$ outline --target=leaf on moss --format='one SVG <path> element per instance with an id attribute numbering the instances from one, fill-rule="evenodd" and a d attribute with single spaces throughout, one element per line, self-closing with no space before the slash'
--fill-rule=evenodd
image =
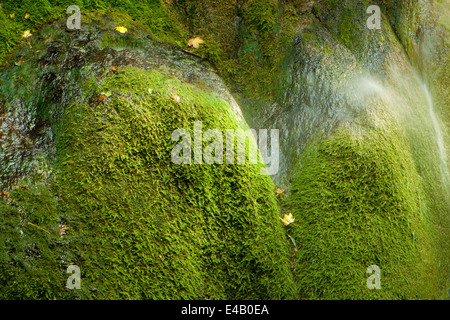
<path id="1" fill-rule="evenodd" d="M 100 96 L 104 96 L 107 97 L 111 96 L 112 92 L 111 94 L 111 91 L 107 90 L 102 92 L 101 91 Z"/>
<path id="2" fill-rule="evenodd" d="M 274 185 L 274 190 L 275 194 L 283 194 L 285 190 L 285 189 L 276 188 Z"/>
<path id="3" fill-rule="evenodd" d="M 31 14 L 26 13 L 24 17 L 25 19 L 29 19 L 30 15 Z"/>
<path id="4" fill-rule="evenodd" d="M 295 248 L 296 246 L 297 248 L 296 243 L 293 237 L 291 237 L 288 233 L 287 235 L 292 242 Z"/>
<path id="5" fill-rule="evenodd" d="M 25 39 L 31 37 L 32 35 L 31 31 L 29 30 L 27 30 L 23 33 L 22 38 L 23 38 Z"/>
<path id="6" fill-rule="evenodd" d="M 200 39 L 202 38 L 197 37 L 195 38 L 193 38 L 188 41 L 188 46 L 192 46 L 194 48 L 198 48 L 201 43 L 204 43 L 204 40 Z"/>
<path id="7" fill-rule="evenodd" d="M 292 214 L 293 213 L 288 213 L 290 214 L 285 214 L 283 218 L 280 218 L 284 225 L 286 226 L 294 222 L 295 220 L 295 219 Z"/>
<path id="8" fill-rule="evenodd" d="M 127 32 L 127 28 L 126 27 L 118 26 L 114 29 L 117 31 L 121 33 L 125 33 Z"/>
<path id="9" fill-rule="evenodd" d="M 69 229 L 66 225 L 61 225 L 61 223 L 58 227 L 59 232 L 62 238 L 65 234 L 66 236 L 66 230 L 70 230 Z"/>

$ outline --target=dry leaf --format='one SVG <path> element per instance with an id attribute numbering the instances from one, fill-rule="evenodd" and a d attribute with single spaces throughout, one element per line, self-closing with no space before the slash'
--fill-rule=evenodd
<path id="1" fill-rule="evenodd" d="M 66 235 L 66 230 L 70 230 L 69 229 L 66 225 L 61 225 L 61 223 L 58 227 L 59 232 L 61 236 Z"/>
<path id="2" fill-rule="evenodd" d="M 291 213 L 287 214 L 285 214 L 283 218 L 280 218 L 284 225 L 286 226 L 294 222 L 295 220 L 295 219 Z"/>
<path id="3" fill-rule="evenodd" d="M 174 100 L 178 102 L 180 101 L 180 97 L 179 96 L 174 94 L 170 94 L 170 97 Z"/>
<path id="4" fill-rule="evenodd" d="M 127 28 L 120 26 L 118 26 L 114 29 L 117 31 L 121 33 L 125 33 L 127 32 Z"/>
<path id="5" fill-rule="evenodd" d="M 30 31 L 31 30 L 27 30 L 23 33 L 22 38 L 23 38 L 25 39 L 31 37 L 32 35 Z"/>
<path id="6" fill-rule="evenodd" d="M 12 19 L 15 17 L 15 13 L 11 13 L 13 14 L 9 14 L 9 18 Z"/>
<path id="7" fill-rule="evenodd" d="M 31 14 L 26 13 L 24 17 L 25 19 L 29 19 L 30 15 Z"/>
<path id="8" fill-rule="evenodd" d="M 198 48 L 201 43 L 204 43 L 204 40 L 200 39 L 202 38 L 197 37 L 195 38 L 193 38 L 188 41 L 188 46 L 192 46 L 194 48 Z"/>

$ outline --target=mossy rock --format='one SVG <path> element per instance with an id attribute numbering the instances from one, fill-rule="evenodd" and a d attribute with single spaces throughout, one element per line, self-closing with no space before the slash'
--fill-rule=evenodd
<path id="1" fill-rule="evenodd" d="M 437 299 L 441 293 L 435 289 L 437 285 L 436 254 L 433 245 L 428 208 L 423 198 L 421 179 L 415 168 L 414 161 L 401 128 L 392 119 L 387 126 L 367 128 L 340 128 L 328 139 L 313 142 L 305 149 L 296 167 L 290 197 L 285 200 L 285 204 L 295 216 L 299 227 L 288 227 L 298 246 L 298 254 L 296 258 L 296 280 L 301 298 L 314 299 L 421 299 Z M 380 267 L 380 288 L 369 290 L 367 284 L 371 272 L 366 273 L 368 267 L 373 265 Z"/>
<path id="2" fill-rule="evenodd" d="M 353 69 L 357 62 L 376 72 L 385 60 L 385 55 L 372 59 L 381 44 L 402 49 L 388 25 L 397 25 L 394 2 L 382 1 L 390 7 L 383 12 L 383 33 L 365 29 L 367 0 L 356 6 L 354 1 L 319 1 L 309 10 L 297 1 L 289 3 L 267 0 L 246 1 L 241 6 L 232 1 L 150 1 L 143 3 L 107 1 L 4 0 L 0 12 L 0 62 L 5 62 L 0 72 L 0 119 L 18 119 L 8 127 L 10 153 L 1 153 L 2 187 L 8 186 L 0 200 L 0 298 L 35 299 L 223 299 L 409 299 L 441 297 L 448 264 L 448 206 L 424 188 L 435 182 L 414 167 L 414 151 L 396 122 L 358 135 L 347 128 L 327 133 L 327 139 L 306 143 L 299 159 L 289 153 L 297 173 L 283 210 L 291 209 L 297 222 L 283 230 L 270 177 L 260 175 L 260 165 L 175 165 L 170 159 L 172 147 L 171 132 L 182 127 L 192 132 L 193 121 L 202 121 L 205 129 L 246 127 L 222 80 L 211 67 L 211 61 L 247 104 L 246 114 L 254 116 L 257 109 L 285 95 L 286 87 L 282 82 L 288 59 L 323 51 L 325 57 L 352 54 L 351 62 L 335 63 L 336 68 Z M 65 31 L 66 7 L 74 3 L 83 9 L 82 31 Z M 368 265 L 379 264 L 382 272 L 382 290 L 369 290 L 366 286 Z M 67 268 L 72 262 L 81 268 L 82 289 L 67 290 Z M 305 50 L 296 55 L 289 48 L 300 30 Z M 185 47 L 190 36 L 201 36 L 206 42 L 196 50 Z M 66 237 L 57 233 L 60 223 L 69 227 Z M 27 41 L 21 39 L 22 33 L 29 29 L 34 35 Z M 440 208 L 441 220 L 435 218 L 431 203 Z M 128 27 L 126 35 L 114 31 L 116 25 Z M 436 248 L 432 235 L 441 240 Z M 310 85 L 312 96 L 318 91 Z M 10 161 L 15 154 L 19 162 Z"/>
<path id="3" fill-rule="evenodd" d="M 169 62 L 158 69 L 150 60 L 168 58 L 154 55 L 159 46 L 166 53 L 175 51 L 175 47 L 144 40 L 131 28 L 128 38 L 114 31 L 114 23 L 110 21 L 111 31 L 100 31 L 95 25 L 108 26 L 107 17 L 93 15 L 90 29 L 80 33 L 69 33 L 63 30 L 50 33 L 44 28 L 35 35 L 49 38 L 38 55 L 25 46 L 17 52 L 24 60 L 20 65 L 9 64 L 2 72 L 2 78 L 12 86 L 5 86 L 0 98 L 7 113 L 15 108 L 14 101 L 21 101 L 27 114 L 54 133 L 46 142 L 54 147 L 42 161 L 51 169 L 34 179 L 15 181 L 16 189 L 9 188 L 1 204 L 2 231 L 1 244 L 1 298 L 62 299 L 279 299 L 296 297 L 288 252 L 290 248 L 280 220 L 271 178 L 260 173 L 263 164 L 208 165 L 204 164 L 178 165 L 172 162 L 170 154 L 177 142 L 171 140 L 172 131 L 183 128 L 192 132 L 194 121 L 202 121 L 204 129 L 247 129 L 236 113 L 236 108 L 224 99 L 221 85 L 209 86 L 207 77 L 214 83 L 214 72 L 198 58 L 177 50 L 182 59 Z M 81 289 L 66 289 L 67 267 L 74 263 L 81 269 Z M 61 223 L 69 228 L 63 236 L 57 232 Z M 32 84 L 43 91 L 22 90 Z M 25 130 L 22 134 L 30 139 L 35 137 Z M 84 47 L 77 49 L 77 44 L 85 38 Z M 190 79 L 199 87 L 179 79 Z M 198 68 L 203 74 L 192 78 Z M 37 67 L 33 73 L 29 73 L 31 66 Z"/>

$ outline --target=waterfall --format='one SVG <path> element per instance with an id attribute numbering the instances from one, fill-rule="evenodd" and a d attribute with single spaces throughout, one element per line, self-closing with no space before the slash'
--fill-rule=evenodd
<path id="1" fill-rule="evenodd" d="M 423 81 L 420 81 L 420 84 L 424 92 L 426 99 L 429 113 L 435 132 L 437 147 L 438 147 L 440 163 L 443 182 L 447 188 L 450 184 L 450 175 L 447 162 L 447 155 L 443 133 L 440 124 L 433 107 L 433 102 L 430 94 L 427 87 Z"/>

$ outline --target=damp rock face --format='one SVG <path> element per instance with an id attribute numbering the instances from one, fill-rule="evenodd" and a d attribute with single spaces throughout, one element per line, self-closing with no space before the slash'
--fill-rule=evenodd
<path id="1" fill-rule="evenodd" d="M 338 295 L 342 298 L 386 298 L 445 297 L 448 246 L 445 239 L 449 236 L 440 226 L 449 224 L 448 179 L 447 154 L 442 142 L 445 129 L 445 117 L 441 118 L 439 126 L 435 120 L 438 110 L 430 98 L 429 91 L 425 84 L 428 71 L 417 73 L 426 61 L 423 52 L 429 50 L 428 55 L 435 55 L 439 48 L 414 46 L 409 39 L 398 39 L 389 24 L 397 21 L 396 29 L 419 29 L 419 21 L 430 9 L 427 5 L 403 8 L 400 14 L 391 20 L 383 15 L 381 30 L 371 30 L 366 27 L 366 7 L 352 1 L 335 4 L 332 10 L 324 4 L 316 7 L 316 18 L 304 17 L 283 61 L 280 84 L 281 92 L 278 98 L 264 106 L 252 120 L 258 122 L 257 126 L 280 129 L 280 170 L 272 177 L 276 184 L 290 189 L 284 209 L 293 213 L 304 227 L 291 231 L 299 247 L 296 263 L 299 271 L 296 275 L 301 298 L 332 299 Z M 353 291 L 363 280 L 359 273 L 370 260 L 384 265 L 384 272 L 394 276 L 385 284 L 388 291 Z M 415 286 L 423 288 L 418 292 L 407 283 L 411 276 L 416 277 Z M 432 26 L 422 23 L 427 33 L 430 38 Z M 405 17 L 406 10 L 415 18 Z M 403 46 L 407 46 L 409 53 L 405 53 Z M 422 241 L 416 241 L 419 233 Z M 437 31 L 434 38 L 441 37 Z"/>
<path id="2" fill-rule="evenodd" d="M 83 8 L 83 29 L 78 31 L 67 30 L 63 19 L 41 24 L 8 58 L 0 70 L 0 198 L 0 298 L 257 299 L 447 299 L 449 256 L 448 234 L 450 199 L 445 177 L 448 170 L 448 81 L 448 30 L 432 19 L 443 5 L 437 2 L 432 6 L 422 1 L 381 1 L 381 29 L 370 30 L 366 26 L 368 1 L 282 1 L 263 0 L 215 2 L 199 0 L 153 2 L 147 17 L 127 4 L 108 14 L 88 10 L 106 7 L 109 1 L 102 0 Z M 170 139 L 175 129 L 186 129 L 193 138 L 194 121 L 202 121 L 203 130 L 245 128 L 280 129 L 280 168 L 272 177 L 260 175 L 261 165 L 175 165 L 170 156 L 177 142 Z M 73 264 L 80 268 L 81 289 L 66 289 L 68 267 Z M 368 288 L 371 266 L 381 269 L 381 290 Z M 181 43 L 199 35 L 206 42 L 194 50 Z M 284 227 L 279 217 L 291 212 L 296 222 Z M 118 25 L 127 27 L 126 34 L 114 30 Z M 5 0 L 8 9 L 20 9 Z M 8 18 L 9 27 L 16 22 Z"/>
<path id="3" fill-rule="evenodd" d="M 185 129 L 192 133 L 194 121 L 201 121 L 204 129 L 237 129 L 246 127 L 239 108 L 212 67 L 202 58 L 153 39 L 142 25 L 127 20 L 128 32 L 124 34 L 115 31 L 116 22 L 109 16 L 92 13 L 83 31 L 68 31 L 63 20 L 45 25 L 33 34 L 29 44 L 17 50 L 0 72 L 2 119 L 2 200 L 0 204 L 1 217 L 0 296 L 4 298 L 46 298 L 211 299 L 263 299 L 295 297 L 287 240 L 281 223 L 270 177 L 259 174 L 262 165 L 239 165 L 173 164 L 170 152 L 178 142 L 171 139 L 174 129 Z M 80 268 L 81 289 L 66 288 L 67 268 L 71 263 Z"/>

